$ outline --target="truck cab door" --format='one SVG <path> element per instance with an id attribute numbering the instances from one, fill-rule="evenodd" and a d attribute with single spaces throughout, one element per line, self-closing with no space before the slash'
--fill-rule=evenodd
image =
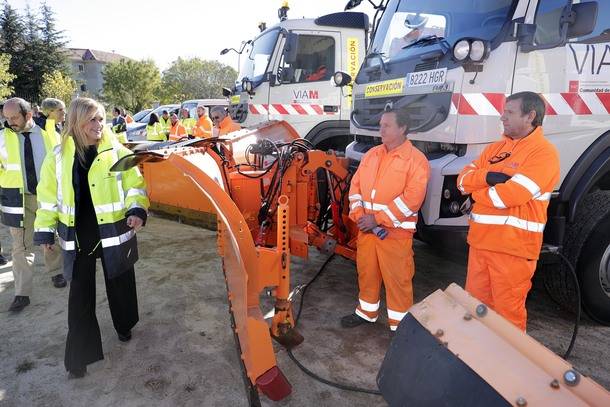
<path id="1" fill-rule="evenodd" d="M 588 146 L 608 128 L 610 101 L 607 95 L 610 90 L 610 7 L 609 1 L 597 1 L 597 17 L 595 27 L 591 19 L 592 10 L 581 8 L 590 1 L 570 0 L 539 0 L 532 2 L 528 10 L 525 22 L 533 25 L 534 33 L 530 43 L 520 46 L 516 61 L 513 92 L 532 91 L 541 94 L 547 103 L 547 109 L 543 125 L 545 136 L 557 146 L 560 154 L 562 179 Z M 562 35 L 561 19 L 570 9 L 576 13 L 577 20 L 584 18 L 591 24 L 584 24 L 582 19 L 572 27 L 588 26 L 592 31 L 586 34 L 574 32 L 575 28 L 568 28 L 568 35 Z"/>
<path id="2" fill-rule="evenodd" d="M 282 53 L 283 36 L 279 34 L 279 29 L 273 29 L 265 32 L 255 39 L 253 47 L 249 52 L 245 52 L 240 58 L 247 59 L 243 65 L 250 63 L 254 65 L 252 76 L 252 84 L 253 88 L 250 94 L 244 88 L 244 83 L 240 84 L 241 92 L 231 98 L 232 109 L 236 109 L 247 110 L 247 114 L 242 116 L 246 120 L 240 121 L 241 127 L 250 127 L 269 120 L 269 113 L 267 107 L 269 100 L 270 83 L 274 80 L 273 73 L 277 68 L 277 61 Z"/>
<path id="3" fill-rule="evenodd" d="M 275 72 L 271 76 L 269 94 L 269 104 L 268 108 L 270 120 L 286 120 L 295 128 L 301 137 L 305 137 L 317 124 L 334 116 L 339 120 L 341 108 L 341 89 L 334 86 L 331 80 L 336 68 L 340 66 L 341 56 L 341 38 L 339 32 L 331 31 L 300 31 L 294 30 L 292 34 L 292 44 L 286 44 L 297 47 L 291 51 L 289 46 L 284 46 L 284 52 L 278 60 Z M 284 45 L 288 40 L 289 36 L 284 36 Z"/>

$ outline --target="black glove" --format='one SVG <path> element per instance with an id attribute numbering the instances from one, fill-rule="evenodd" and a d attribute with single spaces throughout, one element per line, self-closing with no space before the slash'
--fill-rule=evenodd
<path id="1" fill-rule="evenodd" d="M 488 172 L 486 176 L 486 183 L 490 186 L 494 186 L 499 183 L 503 183 L 510 179 L 512 177 L 510 176 L 500 172 Z"/>

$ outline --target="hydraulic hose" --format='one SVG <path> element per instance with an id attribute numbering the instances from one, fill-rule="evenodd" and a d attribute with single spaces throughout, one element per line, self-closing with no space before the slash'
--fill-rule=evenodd
<path id="1" fill-rule="evenodd" d="M 324 378 L 314 373 L 302 364 L 295 356 L 290 348 L 286 348 L 289 357 L 304 373 L 316 380 L 329 386 L 337 388 L 342 390 L 363 393 L 377 395 L 381 395 L 381 393 L 377 390 L 361 388 L 353 385 L 345 384 L 332 381 Z M 301 292 L 301 295 L 299 309 L 295 318 L 295 327 L 297 326 L 299 321 L 304 304 L 304 301 L 306 293 L 311 284 L 318 278 L 326 267 L 334 257 L 335 255 L 331 254 L 325 261 L 316 273 L 305 285 Z"/>
<path id="2" fill-rule="evenodd" d="M 577 274 L 574 267 L 564 254 L 560 251 L 558 247 L 554 246 L 545 246 L 546 250 L 550 253 L 557 255 L 567 266 L 570 271 L 574 284 L 576 293 L 576 308 L 575 313 L 574 326 L 572 336 L 568 348 L 563 356 L 566 361 L 570 356 L 574 346 L 577 336 L 580 323 L 581 315 L 581 292 Z"/>

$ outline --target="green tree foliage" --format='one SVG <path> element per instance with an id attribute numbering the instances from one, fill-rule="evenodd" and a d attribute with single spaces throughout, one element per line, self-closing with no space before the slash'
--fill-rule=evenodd
<path id="1" fill-rule="evenodd" d="M 23 60 L 23 56 L 25 45 L 24 26 L 22 18 L 15 9 L 10 6 L 8 2 L 5 2 L 0 15 L 0 53 L 8 56 L 10 61 L 9 66 L 9 72 L 16 76 L 15 73 L 24 71 Z"/>
<path id="2" fill-rule="evenodd" d="M 13 89 L 11 82 L 17 77 L 9 72 L 10 63 L 11 55 L 4 54 L 0 54 L 0 99 L 3 99 L 12 94 Z"/>
<path id="3" fill-rule="evenodd" d="M 16 76 L 14 83 L 14 94 L 25 98 L 33 102 L 39 101 L 44 74 L 50 74 L 57 70 L 68 73 L 67 57 L 63 50 L 65 43 L 62 32 L 56 28 L 54 14 L 50 7 L 45 3 L 40 6 L 39 15 L 35 14 L 33 10 L 28 6 L 22 16 L 5 1 L 0 15 L 0 52 L 11 56 L 10 72 Z"/>
<path id="4" fill-rule="evenodd" d="M 110 104 L 121 106 L 132 112 L 137 112 L 159 100 L 158 93 L 161 79 L 159 70 L 152 60 L 136 61 L 123 59 L 117 62 L 110 63 L 106 65 L 102 74 L 104 79 L 103 96 L 104 101 Z"/>
<path id="5" fill-rule="evenodd" d="M 69 76 L 58 70 L 44 74 L 40 94 L 41 99 L 48 97 L 57 98 L 63 100 L 66 105 L 69 105 L 77 86 L 75 81 Z"/>
<path id="6" fill-rule="evenodd" d="M 233 68 L 215 61 L 202 60 L 198 58 L 186 59 L 178 58 L 168 69 L 163 72 L 162 88 L 160 93 L 162 97 L 162 102 L 173 103 L 191 99 L 214 98 L 222 97 L 222 87 L 231 87 L 236 79 L 237 73 Z"/>

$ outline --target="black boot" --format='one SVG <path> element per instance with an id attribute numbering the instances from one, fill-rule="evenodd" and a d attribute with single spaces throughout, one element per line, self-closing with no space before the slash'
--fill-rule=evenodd
<path id="1" fill-rule="evenodd" d="M 351 328 L 367 323 L 371 324 L 372 322 L 366 320 L 358 315 L 354 313 L 350 314 L 341 318 L 341 326 L 344 328 Z"/>
<path id="2" fill-rule="evenodd" d="M 30 301 L 28 296 L 15 296 L 14 300 L 9 309 L 10 312 L 19 312 L 23 310 L 26 306 L 30 304 Z"/>
<path id="3" fill-rule="evenodd" d="M 74 379 L 83 378 L 85 375 L 87 371 L 86 365 L 84 368 L 75 369 L 71 370 L 68 371 L 69 375 L 69 379 Z"/>
<path id="4" fill-rule="evenodd" d="M 63 275 L 64 274 L 58 274 L 54 276 L 51 279 L 55 288 L 61 288 L 66 287 L 67 283 Z"/>
<path id="5" fill-rule="evenodd" d="M 132 336 L 131 331 L 130 329 L 128 332 L 124 334 L 120 333 L 116 333 L 118 334 L 118 339 L 122 342 L 129 342 Z"/>

